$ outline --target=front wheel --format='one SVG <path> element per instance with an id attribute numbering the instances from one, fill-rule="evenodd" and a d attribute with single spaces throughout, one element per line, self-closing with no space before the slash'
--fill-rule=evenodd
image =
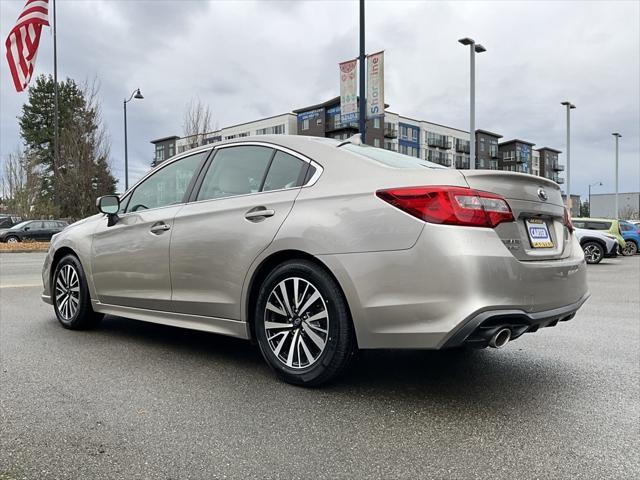
<path id="1" fill-rule="evenodd" d="M 15 236 L 10 236 L 6 238 L 6 242 L 9 243 L 19 243 L 20 241 L 19 237 Z"/>
<path id="2" fill-rule="evenodd" d="M 352 325 L 346 301 L 336 281 L 324 270 L 312 262 L 300 260 L 285 263 L 277 267 L 266 277 L 259 291 L 254 320 L 255 334 L 263 357 L 280 378 L 289 383 L 307 386 L 315 386 L 334 380 L 347 364 L 353 352 L 355 343 Z"/>
<path id="3" fill-rule="evenodd" d="M 91 306 L 91 302 L 85 275 L 80 261 L 74 255 L 67 255 L 60 260 L 56 267 L 52 281 L 52 290 L 54 310 L 59 321 L 65 328 L 76 330 L 92 328 L 98 324 L 103 316 L 94 312 Z"/>
<path id="4" fill-rule="evenodd" d="M 589 264 L 597 264 L 601 261 L 604 256 L 604 250 L 602 246 L 598 243 L 594 242 L 588 242 L 583 245 L 583 249 L 586 262 Z"/>
<path id="5" fill-rule="evenodd" d="M 631 256 L 635 255 L 638 251 L 638 246 L 635 242 L 631 240 L 627 240 L 626 243 L 625 247 L 622 252 L 624 256 Z"/>

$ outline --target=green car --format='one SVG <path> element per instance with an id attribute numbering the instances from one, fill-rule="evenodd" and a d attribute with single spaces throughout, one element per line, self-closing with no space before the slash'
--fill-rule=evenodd
<path id="1" fill-rule="evenodd" d="M 619 222 L 619 220 L 599 218 L 572 218 L 573 225 L 577 228 L 592 230 L 604 231 L 616 237 L 620 249 L 620 253 L 625 247 L 626 243 L 622 235 Z"/>

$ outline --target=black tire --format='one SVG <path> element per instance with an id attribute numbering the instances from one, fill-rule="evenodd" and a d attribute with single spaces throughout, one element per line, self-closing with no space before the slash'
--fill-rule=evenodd
<path id="1" fill-rule="evenodd" d="M 11 236 L 6 237 L 5 242 L 8 243 L 17 243 L 21 242 L 21 239 L 17 236 L 13 235 L 9 235 Z"/>
<path id="2" fill-rule="evenodd" d="M 93 311 L 85 274 L 81 264 L 76 256 L 69 254 L 64 257 L 57 263 L 52 280 L 51 289 L 52 301 L 57 318 L 64 328 L 75 330 L 80 330 L 94 328 L 99 324 L 104 316 Z M 70 275 L 71 280 L 67 282 L 65 278 L 67 272 L 73 272 L 77 277 L 77 287 L 73 280 L 73 274 Z M 65 283 L 68 283 L 67 288 L 62 288 Z M 65 294 L 68 301 L 64 302 Z M 72 297 L 76 299 L 72 302 Z"/>
<path id="3" fill-rule="evenodd" d="M 637 254 L 638 252 L 638 245 L 632 240 L 627 240 L 626 243 L 625 247 L 622 253 L 623 253 L 624 256 L 633 256 Z"/>
<path id="4" fill-rule="evenodd" d="M 604 256 L 604 248 L 600 243 L 592 241 L 587 241 L 582 246 L 585 257 L 586 262 L 589 264 L 596 264 L 600 263 Z"/>
<path id="5" fill-rule="evenodd" d="M 338 284 L 326 271 L 312 262 L 304 260 L 294 260 L 279 265 L 267 276 L 260 287 L 254 315 L 254 329 L 261 352 L 267 363 L 282 380 L 291 384 L 311 387 L 327 383 L 337 378 L 347 365 L 354 352 L 355 337 L 347 303 Z M 284 299 L 280 284 L 289 285 L 290 293 L 296 280 L 300 287 L 296 301 L 289 295 L 290 305 L 286 309 L 280 298 Z M 290 309 L 297 312 L 291 316 L 278 314 L 266 307 L 268 302 L 274 293 L 279 296 L 278 300 L 283 312 Z M 276 320 L 287 327 L 279 330 L 271 330 L 268 340 L 265 322 L 269 320 L 269 325 L 273 325 Z M 289 358 L 286 362 L 278 356 L 278 347 L 274 349 L 275 343 L 280 341 L 286 346 L 281 346 L 281 352 L 288 351 Z M 317 340 L 324 336 L 324 345 L 322 349 L 318 348 Z M 316 291 L 320 297 L 308 305 Z M 274 340 L 275 335 L 270 334 L 275 331 L 284 335 Z M 323 319 L 309 322 L 309 318 L 319 316 Z M 296 367 L 294 358 L 297 354 L 298 363 Z M 308 288 L 300 293 L 304 284 Z M 294 304 L 300 298 L 298 307 Z M 322 333 L 323 326 L 327 330 Z M 295 341 L 297 349 L 293 347 Z"/>

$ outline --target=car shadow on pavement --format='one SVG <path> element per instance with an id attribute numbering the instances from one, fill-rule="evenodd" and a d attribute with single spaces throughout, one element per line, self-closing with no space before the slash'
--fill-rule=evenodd
<path id="1" fill-rule="evenodd" d="M 417 402 L 467 402 L 497 411 L 516 398 L 520 408 L 543 401 L 552 386 L 555 395 L 562 395 L 563 388 L 575 390 L 566 379 L 571 377 L 565 366 L 559 365 L 556 357 L 545 361 L 530 348 L 519 348 L 518 343 L 514 342 L 501 350 L 489 349 L 482 350 L 460 349 L 441 351 L 417 350 L 370 350 L 358 352 L 344 374 L 334 383 L 320 388 L 322 395 L 357 396 L 373 394 L 378 397 L 385 394 L 398 394 L 407 399 L 412 398 Z M 246 388 L 253 383 L 264 389 L 265 383 L 273 382 L 272 387 L 278 390 L 286 389 L 295 396 L 313 395 L 318 389 L 309 390 L 287 385 L 276 379 L 263 360 L 258 348 L 247 341 L 209 333 L 108 316 L 95 333 L 149 349 L 148 355 L 154 355 L 154 351 L 171 353 L 171 357 L 194 360 L 208 368 L 233 369 L 233 374 Z"/>

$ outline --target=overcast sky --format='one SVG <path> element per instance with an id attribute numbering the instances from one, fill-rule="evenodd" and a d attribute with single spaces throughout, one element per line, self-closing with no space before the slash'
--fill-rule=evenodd
<path id="1" fill-rule="evenodd" d="M 620 191 L 640 190 L 640 1 L 431 2 L 367 1 L 367 52 L 386 50 L 386 101 L 394 113 L 468 130 L 469 51 L 456 40 L 467 35 L 482 43 L 488 50 L 477 57 L 477 127 L 499 133 L 506 139 L 519 138 L 565 151 L 565 110 L 559 103 L 567 98 L 578 106 L 572 113 L 572 193 L 587 194 L 587 184 L 602 181 L 605 186 L 592 189 L 594 193 L 614 191 L 614 140 L 610 132 L 621 131 L 620 166 Z M 338 62 L 358 56 L 358 3 L 345 1 L 246 2 L 93 0 L 58 0 L 58 78 L 69 76 L 79 81 L 99 79 L 104 116 L 112 142 L 112 167 L 117 177 L 123 179 L 123 98 L 139 86 L 146 99 L 128 104 L 130 181 L 136 181 L 148 168 L 154 154 L 150 139 L 181 133 L 184 105 L 195 95 L 211 106 L 217 125 L 222 127 L 290 111 L 338 96 Z M 5 59 L 4 41 L 25 3 L 21 0 L 0 0 L 0 33 L 3 51 L 0 60 L 0 158 L 20 147 L 17 119 L 27 93 L 15 93 Z M 51 29 L 44 29 L 35 73 L 53 72 Z"/>

